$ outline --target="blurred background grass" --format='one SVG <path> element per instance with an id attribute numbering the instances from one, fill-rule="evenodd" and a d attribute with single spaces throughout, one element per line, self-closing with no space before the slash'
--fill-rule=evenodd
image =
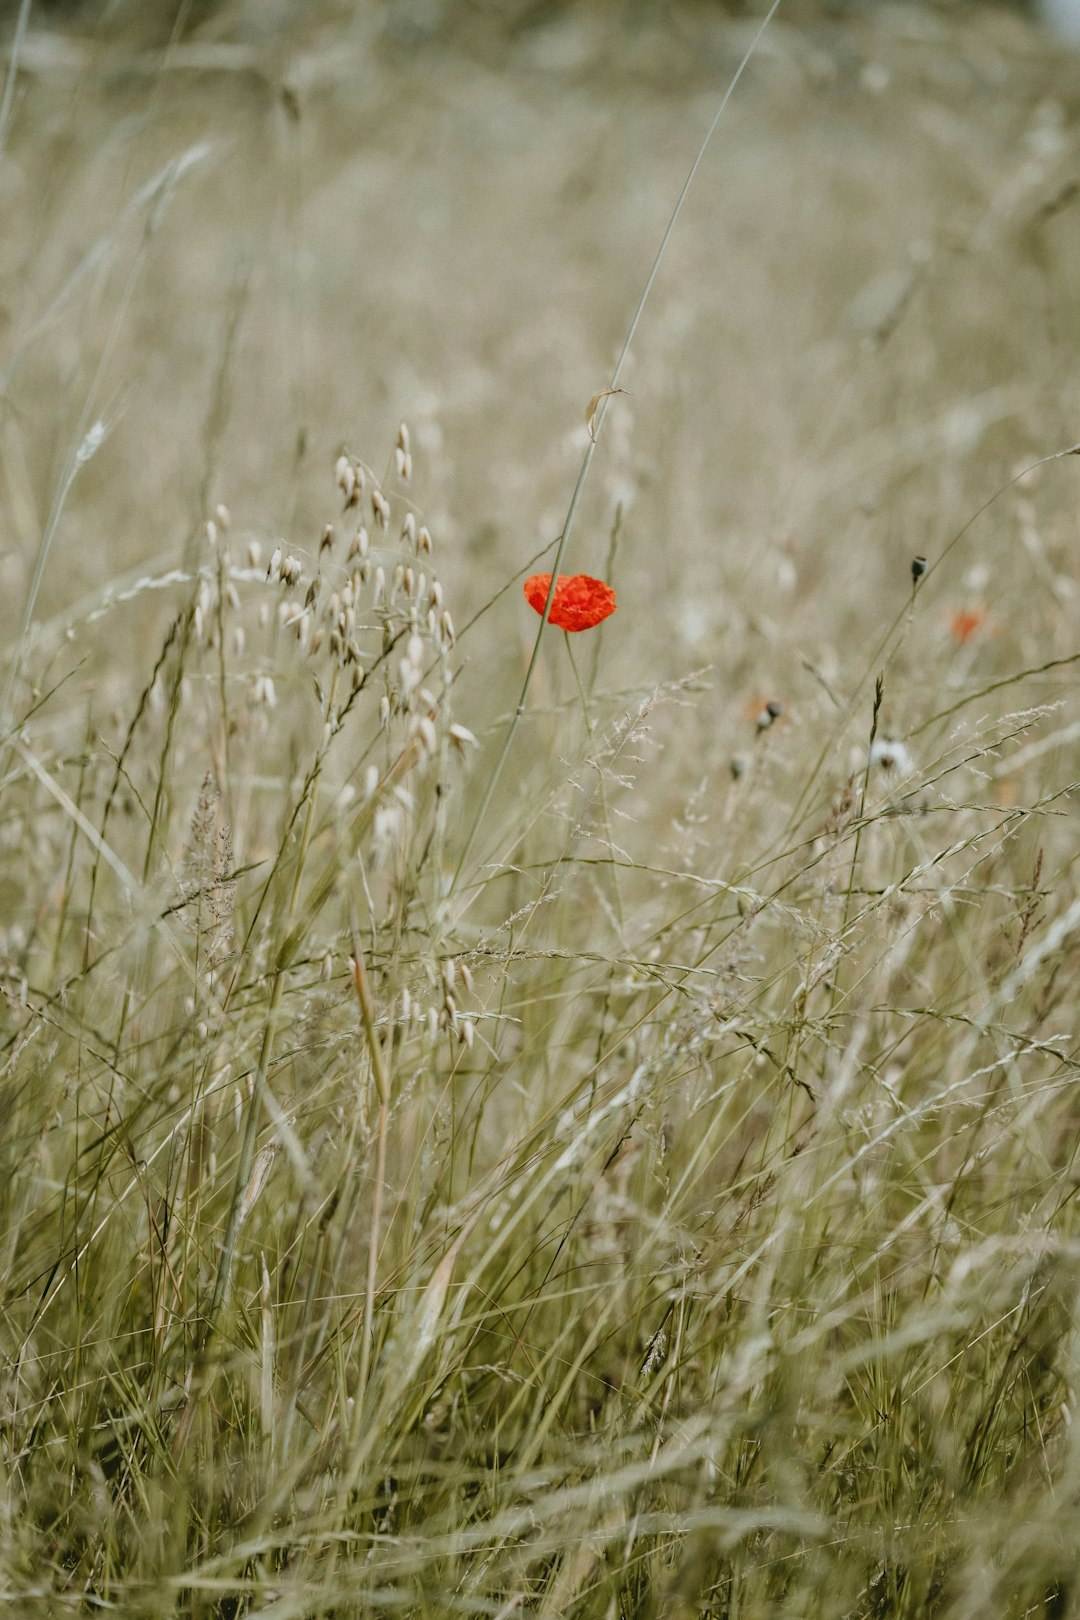
<path id="1" fill-rule="evenodd" d="M 4 357 L 0 493 L 8 518 L 0 567 L 4 602 L 18 604 L 61 466 L 83 418 L 105 420 L 108 442 L 76 481 L 64 508 L 62 565 L 46 570 L 42 610 L 59 614 L 122 572 L 180 553 L 214 500 L 226 498 L 249 528 L 308 544 L 291 526 L 324 475 L 326 447 L 346 443 L 374 459 L 401 414 L 410 418 L 426 465 L 425 498 L 460 609 L 557 533 L 584 436 L 585 403 L 604 382 L 689 157 L 749 36 L 750 20 L 719 5 L 424 6 L 33 7 L 1 179 L 0 324 Z M 913 543 L 930 554 L 1019 461 L 1063 446 L 1077 417 L 1072 342 L 1080 317 L 1075 121 L 1080 68 L 1016 11 L 970 7 L 790 7 L 773 24 L 712 149 L 664 265 L 621 397 L 615 400 L 570 565 L 601 571 L 617 505 L 623 513 L 616 579 L 634 635 L 620 639 L 613 675 L 669 675 L 722 654 L 736 725 L 751 689 L 800 693 L 799 647 L 835 671 L 867 644 L 867 605 L 898 599 Z M 951 604 L 972 565 L 990 571 L 976 594 L 1031 609 L 999 617 L 1031 650 L 1053 608 L 1002 510 L 980 526 L 933 586 Z M 525 633 L 516 601 L 492 619 L 492 647 L 516 663 Z M 139 191 L 195 147 L 199 157 L 157 212 Z"/>

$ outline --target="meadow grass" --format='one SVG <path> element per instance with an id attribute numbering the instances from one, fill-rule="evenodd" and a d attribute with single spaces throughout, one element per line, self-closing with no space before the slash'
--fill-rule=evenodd
<path id="1" fill-rule="evenodd" d="M 544 626 L 527 728 L 489 640 L 495 612 L 537 557 L 457 612 L 425 514 L 423 458 L 403 423 L 384 465 L 326 454 L 323 504 L 285 525 L 308 541 L 284 544 L 217 504 L 175 566 L 118 578 L 33 630 L 34 589 L 9 653 L 2 748 L 3 1042 L 0 1214 L 3 1488 L 0 1597 L 12 1614 L 359 1616 L 725 1617 L 1060 1616 L 1080 1612 L 1080 1457 L 1072 1441 L 1077 1362 L 1076 980 L 1075 635 L 1064 533 L 1078 464 L 1064 453 L 981 497 L 1014 531 L 1055 612 L 1020 636 L 975 594 L 946 607 L 936 574 L 970 530 L 940 537 L 918 576 L 904 565 L 843 680 L 821 668 L 795 709 L 764 691 L 744 718 L 738 752 L 675 769 L 671 752 L 697 747 L 720 674 L 695 669 L 628 689 L 605 678 L 613 638 L 636 636 L 625 605 L 605 627 L 573 638 Z M 43 574 L 68 492 L 102 447 L 96 418 L 73 439 L 39 555 Z M 465 661 L 489 683 L 483 714 L 459 710 Z"/>
<path id="2" fill-rule="evenodd" d="M 457 645 L 426 537 L 400 481 L 383 496 L 368 470 L 342 457 L 340 500 L 311 556 L 265 555 L 219 511 L 118 725 L 87 716 L 83 738 L 66 736 L 58 664 L 23 674 L 5 776 L 4 1316 L 6 1497 L 1 1552 L 6 1603 L 129 1613 L 1006 1614 L 1068 1613 L 1078 1466 L 1071 1431 L 1075 1328 L 1075 838 L 1066 789 L 1048 770 L 1075 731 L 1015 673 L 976 706 L 954 699 L 912 745 L 880 736 L 881 686 L 862 695 L 863 763 L 836 769 L 837 736 L 789 733 L 763 709 L 725 801 L 684 806 L 685 866 L 626 858 L 618 837 L 645 731 L 683 691 L 647 693 L 630 708 L 585 686 L 560 707 L 542 795 L 506 786 L 454 886 L 473 736 L 452 714 Z M 783 748 L 804 789 L 795 805 L 768 782 Z M 885 670 L 919 614 L 918 585 L 882 653 Z"/>

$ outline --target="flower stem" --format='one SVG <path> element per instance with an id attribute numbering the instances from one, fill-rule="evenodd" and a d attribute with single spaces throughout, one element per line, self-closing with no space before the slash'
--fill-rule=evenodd
<path id="1" fill-rule="evenodd" d="M 573 528 L 610 398 L 617 390 L 623 369 L 662 261 L 690 188 L 721 118 L 742 75 L 781 1 L 773 1 L 744 54 L 728 85 L 686 177 L 664 231 L 613 371 L 609 385 L 600 398 L 553 562 L 551 581 L 519 699 L 509 724 L 494 768 L 489 777 L 482 801 L 470 829 L 451 883 L 451 894 L 456 890 L 473 845 L 489 809 L 524 712 L 538 661 L 543 633 L 548 621 L 560 570 Z"/>

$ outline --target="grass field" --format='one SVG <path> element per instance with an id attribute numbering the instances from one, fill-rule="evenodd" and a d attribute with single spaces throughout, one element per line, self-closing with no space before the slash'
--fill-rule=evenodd
<path id="1" fill-rule="evenodd" d="M 1080 1372 L 1078 767 L 1080 66 L 1010 13 L 947 8 L 779 15 L 733 96 L 670 240 L 617 392 L 600 401 L 685 174 L 754 29 L 712 6 L 532 14 L 402 5 L 195 8 L 173 35 L 36 12 L 8 52 L 0 94 L 0 739 L 0 1106 L 0 1598 L 7 1613 L 332 1620 L 380 1615 L 855 1620 L 1080 1615 L 1080 1451 L 1071 1438 Z M 521 582 L 552 565 L 571 510 L 562 571 L 602 576 L 618 590 L 618 612 L 578 635 L 540 624 Z"/>

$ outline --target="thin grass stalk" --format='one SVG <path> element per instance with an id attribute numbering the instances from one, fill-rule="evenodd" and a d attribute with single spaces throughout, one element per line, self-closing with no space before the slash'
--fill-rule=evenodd
<path id="1" fill-rule="evenodd" d="M 210 1346 L 229 1283 L 242 1220 L 243 1197 L 251 1177 L 263 1102 L 263 1093 L 270 1061 L 284 981 L 284 968 L 279 966 L 275 973 L 264 1027 L 260 1053 L 244 1118 L 243 1134 L 236 1176 L 226 1223 L 226 1228 L 210 1301 L 199 1328 L 187 1395 L 173 1444 L 173 1458 L 178 1461 L 184 1453 L 197 1401 L 202 1393 L 201 1387 Z"/>
<path id="2" fill-rule="evenodd" d="M 723 96 L 686 177 L 663 234 L 608 385 L 600 398 L 552 565 L 551 580 L 520 695 L 478 811 L 469 830 L 451 884 L 451 894 L 457 887 L 472 847 L 487 814 L 526 707 L 561 568 L 590 471 L 610 397 L 618 391 L 619 382 L 662 261 L 691 186 L 726 107 L 781 1 L 774 0 L 749 44 Z"/>
<path id="3" fill-rule="evenodd" d="M 287 909 L 285 928 L 286 944 L 278 955 L 263 1032 L 260 1053 L 245 1114 L 240 1154 L 226 1224 L 226 1229 L 210 1301 L 199 1330 L 193 1374 L 174 1442 L 173 1455 L 179 1459 L 185 1448 L 210 1344 L 229 1284 L 242 1220 L 244 1196 L 252 1174 L 258 1130 L 269 1089 L 268 1077 L 286 973 L 291 961 L 292 930 L 311 834 L 320 773 L 318 760 L 313 773 Z M 332 685 L 329 699 L 332 704 L 335 689 Z"/>
<path id="4" fill-rule="evenodd" d="M 378 1037 L 358 929 L 354 926 L 351 970 L 370 1056 L 373 1076 L 379 1103 L 375 1170 L 366 1271 L 364 1308 L 359 1369 L 355 1401 L 354 1436 L 361 1421 L 370 1372 L 374 1326 L 374 1304 L 377 1278 L 378 1250 L 384 1195 L 390 1091 L 390 1080 L 382 1047 Z"/>
<path id="5" fill-rule="evenodd" d="M 0 161 L 2 159 L 13 107 L 19 57 L 25 35 L 31 7 L 31 0 L 22 0 L 11 45 L 9 50 L 8 69 L 2 98 L 0 98 Z"/>
<path id="6" fill-rule="evenodd" d="M 878 675 L 876 682 L 872 716 L 865 763 L 862 771 L 850 869 L 844 904 L 843 919 L 840 935 L 842 940 L 847 933 L 851 904 L 855 888 L 861 842 L 866 823 L 865 809 L 873 754 L 873 746 L 876 739 L 884 692 L 884 673 Z"/>
<path id="7" fill-rule="evenodd" d="M 70 452 L 39 544 L 15 646 L 0 698 L 0 743 L 9 739 L 8 716 L 15 684 L 21 670 L 34 612 L 47 564 L 68 496 L 79 472 L 100 449 L 108 430 L 102 418 L 95 420 L 97 399 L 108 369 L 152 239 L 162 222 L 183 169 L 182 159 L 170 165 L 163 178 L 148 193 L 153 205 L 144 227 L 142 241 L 129 269 L 126 281 L 80 415 L 77 442 Z M 10 366 L 0 391 L 5 387 L 11 371 Z"/>

